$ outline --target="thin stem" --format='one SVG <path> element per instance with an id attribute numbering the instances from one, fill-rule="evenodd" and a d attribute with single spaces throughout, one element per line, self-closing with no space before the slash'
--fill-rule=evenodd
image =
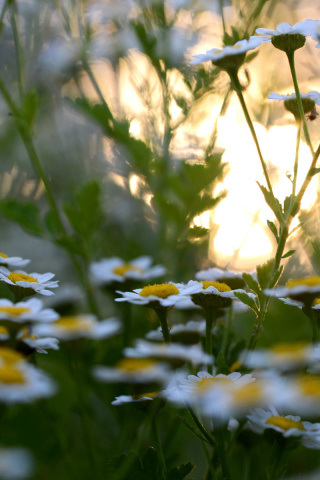
<path id="1" fill-rule="evenodd" d="M 227 324 L 224 330 L 224 333 L 222 343 L 221 351 L 224 357 L 225 357 L 225 355 L 227 350 L 228 342 L 230 334 L 232 328 L 233 312 L 233 308 L 232 303 L 231 305 L 228 309 L 227 322 Z"/>
<path id="2" fill-rule="evenodd" d="M 166 464 L 163 450 L 161 440 L 159 434 L 158 428 L 157 427 L 156 418 L 154 417 L 152 421 L 152 428 L 155 440 L 157 451 L 159 455 L 160 461 L 161 463 L 162 475 L 161 475 L 163 479 L 166 479 L 167 472 L 167 468 Z"/>
<path id="3" fill-rule="evenodd" d="M 212 330 L 214 322 L 214 311 L 212 308 L 208 308 L 206 309 L 205 310 L 206 330 L 205 343 L 205 351 L 210 355 L 212 355 Z M 211 363 L 209 363 L 207 369 L 208 369 L 208 373 L 212 374 L 213 368 Z"/>
<path id="4" fill-rule="evenodd" d="M 264 161 L 260 147 L 251 118 L 246 105 L 242 92 L 240 81 L 239 81 L 237 72 L 230 70 L 228 73 L 230 77 L 233 87 L 238 97 L 240 103 L 247 123 L 253 138 L 259 157 L 260 161 L 269 191 L 273 196 L 272 186 L 269 177 L 265 161 Z"/>
<path id="5" fill-rule="evenodd" d="M 211 446 L 215 446 L 216 444 L 215 440 L 213 438 L 207 431 L 198 418 L 190 405 L 186 404 L 187 409 L 197 427 L 204 437 L 208 442 Z"/>
<path id="6" fill-rule="evenodd" d="M 311 151 L 312 155 L 314 155 L 314 152 L 310 137 L 308 128 L 303 108 L 297 78 L 295 67 L 294 56 L 294 52 L 287 52 L 287 56 L 289 63 L 295 91 L 297 104 L 298 106 L 300 116 L 303 127 L 305 139 Z"/>
<path id="7" fill-rule="evenodd" d="M 222 470 L 222 479 L 225 480 L 231 480 L 231 478 L 230 474 L 226 457 L 225 443 L 224 438 L 224 433 L 223 429 L 219 428 L 218 428 L 214 430 L 215 436 L 215 437 L 217 441 L 217 447 L 219 458 L 221 462 Z"/>
<path id="8" fill-rule="evenodd" d="M 296 147 L 295 155 L 294 170 L 293 174 L 294 172 L 292 187 L 292 196 L 294 197 L 296 193 L 296 188 L 298 169 L 299 149 L 300 145 L 301 133 L 301 121 L 299 121 L 297 125 Z"/>
<path id="9" fill-rule="evenodd" d="M 15 47 L 16 53 L 16 65 L 17 71 L 18 87 L 19 91 L 20 101 L 22 101 L 24 94 L 24 89 L 23 85 L 24 81 L 24 56 L 21 43 L 20 36 L 16 19 L 16 2 L 12 2 L 10 8 L 10 12 L 12 28 Z"/>
<path id="10" fill-rule="evenodd" d="M 168 321 L 167 314 L 168 309 L 166 308 L 160 308 L 155 310 L 160 322 L 163 338 L 165 343 L 170 344 L 170 338 Z"/>
<path id="11" fill-rule="evenodd" d="M 226 27 L 224 14 L 223 5 L 223 0 L 219 0 L 219 7 L 221 18 L 223 28 L 223 32 L 225 35 L 226 31 Z"/>

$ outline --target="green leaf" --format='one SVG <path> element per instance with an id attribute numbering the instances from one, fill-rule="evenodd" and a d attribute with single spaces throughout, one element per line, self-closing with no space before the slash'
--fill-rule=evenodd
<path id="1" fill-rule="evenodd" d="M 50 232 L 52 236 L 57 237 L 61 234 L 60 225 L 58 224 L 56 216 L 51 212 L 53 211 L 49 211 L 46 215 L 44 219 L 44 221 L 48 231 Z"/>
<path id="2" fill-rule="evenodd" d="M 278 237 L 278 232 L 276 226 L 272 221 L 268 220 L 267 221 L 268 226 L 275 237 L 278 243 L 279 235 Z"/>
<path id="3" fill-rule="evenodd" d="M 243 273 L 242 277 L 243 279 L 251 290 L 255 292 L 258 295 L 261 291 L 261 290 L 258 283 L 256 281 L 251 275 L 247 273 Z"/>
<path id="4" fill-rule="evenodd" d="M 273 195 L 273 194 L 262 185 L 258 182 L 257 182 L 264 196 L 266 202 L 272 210 L 280 222 L 282 221 L 282 208 L 280 203 Z"/>
<path id="5" fill-rule="evenodd" d="M 189 475 L 194 468 L 194 464 L 192 462 L 188 462 L 183 464 L 182 464 L 169 470 L 168 469 L 167 476 L 166 475 L 167 480 L 181 480 L 185 479 L 186 476 Z"/>
<path id="6" fill-rule="evenodd" d="M 0 213 L 6 218 L 19 224 L 26 231 L 35 235 L 41 235 L 44 233 L 40 218 L 39 208 L 33 203 L 29 202 L 25 202 L 12 199 L 5 199 L 0 201 Z"/>
<path id="7" fill-rule="evenodd" d="M 258 308 L 253 298 L 252 298 L 247 294 L 243 292 L 236 292 L 235 290 L 234 294 L 240 301 L 246 305 L 251 309 L 257 314 L 258 312 Z"/>
<path id="8" fill-rule="evenodd" d="M 60 237 L 55 240 L 56 243 L 66 249 L 69 253 L 79 255 L 84 258 L 88 257 L 85 245 L 81 237 L 73 235 L 69 235 L 69 236 Z"/>
<path id="9" fill-rule="evenodd" d="M 296 250 L 292 249 L 291 249 L 282 256 L 283 260 L 285 258 L 287 258 L 294 254 Z"/>
<path id="10" fill-rule="evenodd" d="M 265 264 L 257 266 L 257 275 L 259 283 L 261 287 L 261 289 L 264 289 L 268 287 L 272 276 L 273 275 L 274 263 L 274 259 L 269 259 Z"/>
<path id="11" fill-rule="evenodd" d="M 193 239 L 202 238 L 208 235 L 209 234 L 209 230 L 203 227 L 196 226 L 194 227 L 189 229 L 188 233 L 188 237 Z"/>
<path id="12" fill-rule="evenodd" d="M 100 188 L 98 182 L 94 180 L 91 180 L 84 185 L 76 192 L 74 200 L 71 202 L 65 202 L 64 207 L 64 211 L 75 232 L 89 242 L 100 227 L 103 220 L 103 215 L 100 200 Z"/>
<path id="13" fill-rule="evenodd" d="M 121 475 L 121 480 L 159 480 L 163 477 L 159 475 L 161 470 L 157 452 L 153 447 L 148 447 L 142 454 L 138 455 L 137 453 L 130 451 L 127 455 L 125 454 L 112 458 L 109 463 L 105 478 L 113 478 L 114 475 Z"/>

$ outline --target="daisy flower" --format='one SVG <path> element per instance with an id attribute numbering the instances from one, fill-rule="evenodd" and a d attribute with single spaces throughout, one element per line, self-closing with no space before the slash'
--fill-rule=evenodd
<path id="1" fill-rule="evenodd" d="M 24 259 L 20 257 L 9 257 L 7 254 L 0 252 L 0 266 L 11 267 L 23 267 L 27 265 L 30 261 L 29 259 Z"/>
<path id="2" fill-rule="evenodd" d="M 214 267 L 215 268 L 211 268 L 197 272 L 195 276 L 196 280 L 201 281 L 211 281 L 209 282 L 215 281 L 227 284 L 231 289 L 243 288 L 245 286 L 245 282 L 242 277 L 242 274 Z"/>
<path id="3" fill-rule="evenodd" d="M 41 300 L 34 298 L 23 301 L 14 303 L 7 299 L 0 299 L 0 320 L 9 320 L 16 323 L 35 322 L 42 322 L 44 323 L 51 322 L 59 318 L 59 314 L 54 311 L 55 310 L 49 308 L 43 309 L 43 304 Z"/>
<path id="4" fill-rule="evenodd" d="M 118 319 L 114 318 L 98 321 L 94 315 L 90 314 L 80 314 L 73 316 L 64 316 L 53 322 L 45 324 L 39 324 L 35 326 L 32 331 L 36 336 L 42 337 L 46 336 L 53 337 L 63 340 L 72 340 L 80 338 L 87 338 L 97 340 L 110 337 L 120 332 L 121 328 L 121 324 Z"/>
<path id="5" fill-rule="evenodd" d="M 126 292 L 116 291 L 124 298 L 118 298 L 114 301 L 121 302 L 126 301 L 138 305 L 146 305 L 152 308 L 167 307 L 172 307 L 182 300 L 190 299 L 189 295 L 195 292 L 195 288 L 189 287 L 185 285 L 177 283 L 170 282 L 168 283 L 149 285 L 141 289 L 137 289 L 132 292 Z"/>
<path id="6" fill-rule="evenodd" d="M 26 327 L 18 332 L 17 336 L 17 340 L 26 346 L 28 351 L 24 353 L 29 354 L 35 352 L 47 354 L 47 349 L 59 350 L 59 341 L 57 338 L 51 337 L 37 338 L 34 334 L 30 333 Z M 18 345 L 18 349 L 21 350 L 19 347 Z"/>
<path id="7" fill-rule="evenodd" d="M 0 366 L 0 402 L 9 403 L 27 403 L 35 400 L 41 398 L 49 397 L 55 394 L 56 390 L 56 386 L 53 382 L 45 373 L 24 361 L 13 363 L 6 363 Z"/>
<path id="8" fill-rule="evenodd" d="M 178 344 L 157 344 L 141 340 L 136 340 L 134 348 L 125 348 L 124 355 L 133 358 L 147 358 L 170 362 L 175 366 L 180 366 L 187 362 L 194 365 L 205 364 L 211 364 L 213 361 L 213 356 L 204 353 L 200 345 L 191 345 L 193 346 Z"/>
<path id="9" fill-rule="evenodd" d="M 153 401 L 153 400 L 158 394 L 158 392 L 149 392 L 151 393 L 146 393 L 135 395 L 122 395 L 114 398 L 116 399 L 110 403 L 115 406 L 116 406 L 129 403 L 136 403 Z"/>
<path id="10" fill-rule="evenodd" d="M 318 42 L 317 33 L 320 21 L 307 19 L 292 25 L 286 22 L 278 24 L 276 30 L 261 28 L 256 29 L 256 33 L 263 36 L 259 37 L 264 43 L 271 42 L 275 47 L 285 51 L 293 51 L 304 46 L 305 41 L 305 37 L 309 36 Z M 254 39 L 258 37 L 250 37 Z"/>
<path id="11" fill-rule="evenodd" d="M 280 415 L 274 407 L 270 406 L 268 411 L 260 408 L 255 409 L 251 414 L 247 416 L 248 420 L 246 426 L 256 433 L 261 434 L 267 429 L 271 429 L 282 434 L 286 438 L 294 436 L 295 437 L 303 437 L 308 433 L 315 437 L 315 432 L 320 433 L 320 429 L 319 431 L 320 424 L 313 424 L 306 421 L 302 421 L 300 416 L 287 415 L 285 416 Z"/>
<path id="12" fill-rule="evenodd" d="M 191 292 L 192 290 L 191 297 L 193 302 L 205 309 L 210 308 L 222 308 L 229 307 L 234 299 L 238 300 L 235 293 L 245 293 L 252 298 L 256 298 L 254 294 L 248 293 L 241 289 L 232 290 L 228 284 L 217 281 L 194 281 L 192 280 L 188 282 L 187 287 Z"/>
<path id="13" fill-rule="evenodd" d="M 32 474 L 34 469 L 34 461 L 32 456 L 30 452 L 23 448 L 14 447 L 12 448 L 0 448 L 0 478 L 3 480 L 21 480 L 29 478 Z"/>
<path id="14" fill-rule="evenodd" d="M 296 94 L 294 93 L 290 95 L 281 95 L 274 92 L 271 92 L 268 97 L 268 99 L 275 100 L 284 101 L 285 108 L 289 111 L 298 119 L 300 118 L 300 114 L 298 104 L 296 98 Z M 300 94 L 302 105 L 303 111 L 305 115 L 312 112 L 316 115 L 315 104 L 320 105 L 320 93 L 316 91 L 312 91 L 305 94 Z"/>
<path id="15" fill-rule="evenodd" d="M 294 93 L 290 95 L 284 95 L 278 94 L 274 92 L 272 92 L 268 95 L 268 99 L 275 100 L 283 101 L 285 102 L 289 100 L 296 100 L 296 94 Z M 319 106 L 320 106 L 320 93 L 316 91 L 311 91 L 305 94 L 300 93 L 301 99 L 309 99 Z"/>
<path id="16" fill-rule="evenodd" d="M 278 286 L 273 289 L 265 289 L 264 291 L 265 295 L 272 297 L 288 297 L 292 299 L 303 303 L 308 305 L 312 304 L 312 301 L 319 295 L 320 289 L 320 277 L 316 276 L 310 276 L 305 278 L 289 280 L 285 286 Z"/>
<path id="17" fill-rule="evenodd" d="M 320 350 L 305 342 L 295 342 L 293 343 L 279 343 L 274 345 L 268 349 L 256 349 L 255 351 L 245 352 L 240 359 L 240 363 L 250 368 L 275 368 L 283 370 L 287 370 L 299 368 L 320 361 Z"/>
<path id="18" fill-rule="evenodd" d="M 105 258 L 97 262 L 92 262 L 90 269 L 93 279 L 98 284 L 108 284 L 112 282 L 118 282 L 122 283 L 129 279 L 131 280 L 144 281 L 163 276 L 166 272 L 165 267 L 158 265 L 152 266 L 152 258 L 148 256 L 141 256 L 127 263 L 120 258 L 117 257 Z"/>
<path id="19" fill-rule="evenodd" d="M 170 379 L 172 378 L 172 373 L 168 366 L 168 365 L 152 359 L 140 358 L 122 358 L 114 367 L 100 366 L 93 367 L 93 376 L 98 380 L 102 382 L 112 383 L 114 382 L 139 384 L 144 383 L 155 383 L 168 384 Z"/>
<path id="20" fill-rule="evenodd" d="M 0 267 L 0 281 L 2 281 L 9 285 L 15 295 L 19 297 L 29 296 L 34 294 L 39 293 L 46 296 L 54 295 L 54 293 L 47 289 L 58 288 L 58 281 L 50 281 L 54 276 L 54 274 L 49 272 L 50 273 L 41 274 L 33 272 L 30 275 L 23 271 L 18 271 L 10 272 L 6 267 Z"/>
<path id="21" fill-rule="evenodd" d="M 243 62 L 246 54 L 249 50 L 252 50 L 260 46 L 263 40 L 258 37 L 252 37 L 248 40 L 244 39 L 237 42 L 233 45 L 227 45 L 220 49 L 216 48 L 209 50 L 202 54 L 198 54 L 193 56 L 195 59 L 190 62 L 191 65 L 195 65 L 209 61 L 221 68 L 225 69 L 232 68 L 239 68 Z"/>
<path id="22" fill-rule="evenodd" d="M 199 342 L 201 337 L 205 337 L 206 327 L 206 321 L 190 321 L 185 324 L 177 324 L 173 326 L 170 330 L 170 338 L 172 342 L 176 343 L 176 342 L 184 344 L 194 344 Z M 163 337 L 161 327 L 157 327 L 159 329 L 148 332 L 146 336 L 147 340 L 158 341 L 162 341 Z"/>

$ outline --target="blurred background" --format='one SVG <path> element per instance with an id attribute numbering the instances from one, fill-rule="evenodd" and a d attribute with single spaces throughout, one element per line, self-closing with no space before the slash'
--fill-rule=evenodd
<path id="1" fill-rule="evenodd" d="M 3 81 L 17 103 L 33 109 L 32 124 L 34 143 L 44 170 L 48 176 L 60 208 L 74 199 L 74 192 L 92 178 L 99 182 L 104 219 L 97 232 L 91 260 L 114 255 L 129 259 L 146 253 L 167 265 L 174 280 L 187 280 L 198 269 L 214 265 L 235 270 L 252 270 L 257 264 L 271 257 L 275 247 L 274 240 L 266 224 L 267 219 L 273 220 L 271 211 L 265 204 L 256 182 L 264 182 L 256 151 L 237 99 L 231 89 L 228 76 L 208 63 L 196 66 L 188 65 L 193 55 L 222 45 L 224 30 L 231 36 L 233 28 L 241 38 L 252 34 L 258 26 L 273 28 L 280 22 L 295 23 L 306 18 L 319 19 L 320 7 L 317 2 L 268 0 L 244 1 L 141 0 L 133 1 L 26 1 L 9 2 L 2 0 L 0 70 Z M 8 200 L 35 203 L 42 218 L 47 210 L 42 183 L 35 174 L 8 107 L 1 96 L 0 101 L 0 182 L 2 250 L 9 254 L 32 258 L 35 271 L 54 270 L 61 279 L 72 280 L 73 275 L 65 253 L 50 241 L 47 234 L 32 237 L 10 220 L 15 219 L 8 207 Z M 265 43 L 240 70 L 244 91 L 276 193 L 281 201 L 290 192 L 295 146 L 295 122 L 281 102 L 266 100 L 271 91 L 285 94 L 293 92 L 289 69 L 283 53 Z M 287 269 L 318 270 L 318 179 L 316 175 L 303 201 L 303 226 L 290 238 L 297 251 Z M 302 93 L 317 89 L 319 81 L 319 51 L 309 38 L 305 47 L 296 53 L 298 77 Z M 210 165 L 210 177 L 194 186 L 194 171 L 187 166 Z M 299 169 L 301 183 L 310 161 L 308 149 L 302 141 Z M 319 120 L 308 122 L 313 142 L 318 140 Z M 107 106 L 108 114 L 100 116 L 90 108 L 94 105 Z"/>

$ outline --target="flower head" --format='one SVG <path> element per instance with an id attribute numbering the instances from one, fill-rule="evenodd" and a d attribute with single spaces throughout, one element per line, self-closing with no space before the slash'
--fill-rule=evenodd
<path id="1" fill-rule="evenodd" d="M 91 264 L 91 273 L 94 280 L 100 284 L 108 284 L 112 282 L 118 282 L 122 283 L 127 280 L 142 280 L 144 281 L 163 276 L 166 272 L 165 267 L 158 265 L 152 266 L 152 258 L 147 256 L 142 256 L 128 262 L 126 262 L 117 257 L 106 258 Z"/>
<path id="2" fill-rule="evenodd" d="M 223 308 L 227 307 L 231 305 L 233 299 L 237 299 L 235 292 L 241 292 L 246 293 L 244 290 L 240 289 L 233 290 L 225 283 L 217 281 L 191 281 L 186 285 L 190 289 L 192 301 L 203 308 Z M 254 298 L 254 294 L 246 294 L 248 295 Z"/>
<path id="3" fill-rule="evenodd" d="M 25 449 L 21 448 L 13 447 L 15 448 L 0 448 L 0 478 L 3 480 L 21 480 L 29 478 L 32 474 L 34 469 L 34 461 L 33 457 L 29 451 Z"/>
<path id="4" fill-rule="evenodd" d="M 205 337 L 206 327 L 206 321 L 190 321 L 185 324 L 179 324 L 173 325 L 170 331 L 170 340 L 175 343 L 190 344 L 194 344 L 199 342 L 201 336 Z M 157 327 L 159 329 L 148 332 L 146 336 L 148 340 L 162 341 L 163 339 L 161 327 Z"/>
<path id="5" fill-rule="evenodd" d="M 256 33 L 263 36 L 259 37 L 264 42 L 271 42 L 277 48 L 287 52 L 294 51 L 304 46 L 306 36 L 310 36 L 311 38 L 316 39 L 317 31 L 320 22 L 315 20 L 306 19 L 291 26 L 289 23 L 285 22 L 277 25 L 276 30 L 260 28 L 256 29 Z"/>
<path id="6" fill-rule="evenodd" d="M 6 267 L 0 267 L 0 281 L 7 283 L 15 294 L 19 297 L 29 296 L 36 293 L 39 293 L 46 296 L 54 295 L 54 293 L 47 289 L 58 288 L 58 281 L 49 281 L 54 277 L 54 273 L 49 273 L 41 274 L 33 272 L 34 273 L 28 274 L 23 271 L 18 271 L 10 272 Z"/>
<path id="7" fill-rule="evenodd" d="M 51 322 L 59 318 L 59 314 L 52 309 L 47 308 L 43 310 L 43 304 L 41 300 L 34 298 L 23 301 L 14 303 L 7 299 L 0 299 L 0 320 L 8 320 L 15 323 L 43 322 L 44 323 Z"/>
<path id="8" fill-rule="evenodd" d="M 121 324 L 118 319 L 114 318 L 98 321 L 94 315 L 88 314 L 80 314 L 78 315 L 61 317 L 54 322 L 46 324 L 41 324 L 34 326 L 33 333 L 39 337 L 48 336 L 57 338 L 61 340 L 71 340 L 81 338 L 89 338 L 95 340 L 97 340 L 110 337 L 120 332 L 121 328 Z"/>
<path id="9" fill-rule="evenodd" d="M 289 415 L 285 416 L 281 416 L 274 407 L 271 406 L 269 410 L 264 410 L 260 408 L 255 409 L 251 414 L 247 416 L 248 420 L 247 426 L 256 433 L 261 434 L 267 429 L 271 429 L 281 433 L 284 437 L 297 436 L 302 436 L 308 427 L 312 425 L 310 422 L 302 422 L 300 416 L 295 416 Z"/>
<path id="10" fill-rule="evenodd" d="M 10 267 L 23 267 L 27 265 L 30 261 L 29 259 L 24 259 L 20 257 L 9 257 L 7 254 L 0 252 L 0 264 L 1 266 Z"/>
<path id="11" fill-rule="evenodd" d="M 319 295 L 320 289 L 320 277 L 314 275 L 314 276 L 305 277 L 300 279 L 294 279 L 287 282 L 286 286 L 278 286 L 273 289 L 265 289 L 264 291 L 265 295 L 279 298 L 280 297 L 288 297 L 299 302 L 301 302 L 308 305 L 312 304 L 313 300 Z"/>
<path id="12" fill-rule="evenodd" d="M 190 64 L 194 65 L 210 61 L 214 64 L 223 69 L 229 70 L 229 68 L 238 69 L 243 63 L 246 53 L 250 50 L 252 50 L 260 46 L 263 40 L 258 37 L 252 37 L 248 40 L 244 39 L 237 42 L 233 45 L 228 45 L 222 48 L 223 49 L 215 48 L 207 51 L 203 54 L 194 55 L 195 60 L 191 61 Z"/>
<path id="13" fill-rule="evenodd" d="M 151 392 L 149 393 L 145 393 L 134 395 L 123 395 L 116 397 L 114 401 L 111 402 L 112 405 L 116 406 L 129 403 L 133 403 L 148 402 L 153 401 L 153 400 L 159 392 Z"/>
<path id="14" fill-rule="evenodd" d="M 172 307 L 182 300 L 190 299 L 189 294 L 191 290 L 184 285 L 170 282 L 168 283 L 149 285 L 141 289 L 137 289 L 132 292 L 125 292 L 117 291 L 117 293 L 121 294 L 123 298 L 114 299 L 118 302 L 126 301 L 138 305 L 145 305 L 152 308 L 167 307 Z"/>
<path id="15" fill-rule="evenodd" d="M 216 281 L 227 284 L 231 289 L 243 288 L 246 285 L 242 277 L 241 273 L 238 273 L 214 267 L 215 268 L 210 268 L 206 270 L 202 270 L 196 273 L 195 278 L 199 281 Z"/>
<path id="16" fill-rule="evenodd" d="M 300 114 L 296 98 L 296 94 L 294 93 L 290 95 L 281 95 L 274 92 L 271 92 L 268 97 L 268 99 L 275 100 L 284 101 L 284 105 L 286 109 L 292 113 L 296 118 L 300 118 Z M 320 105 L 320 93 L 316 91 L 312 91 L 306 94 L 300 94 L 303 110 L 305 114 L 312 112 L 315 108 L 315 104 Z"/>

